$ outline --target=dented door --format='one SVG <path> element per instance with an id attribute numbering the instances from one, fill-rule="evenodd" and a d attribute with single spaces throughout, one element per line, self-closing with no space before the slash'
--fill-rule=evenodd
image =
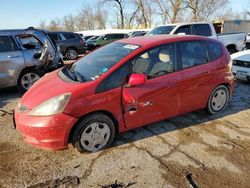
<path id="1" fill-rule="evenodd" d="M 154 122 L 169 118 L 179 114 L 180 113 L 179 94 L 179 83 L 181 76 L 181 72 L 177 72 L 166 75 L 146 81 L 146 83 L 142 85 L 133 87 L 124 87 L 122 91 L 123 115 L 126 127 L 130 129 L 131 128 L 139 127 Z"/>

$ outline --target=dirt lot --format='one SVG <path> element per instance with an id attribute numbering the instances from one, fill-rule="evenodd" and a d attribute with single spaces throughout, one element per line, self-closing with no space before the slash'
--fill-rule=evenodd
<path id="1" fill-rule="evenodd" d="M 12 119 L 12 110 L 21 97 L 15 89 L 0 91 L 0 187 L 56 187 L 60 186 L 65 187 L 132 187 L 221 187 L 250 187 L 250 94 L 250 85 L 242 82 L 236 82 L 236 88 L 232 99 L 228 108 L 224 113 L 216 116 L 207 115 L 205 111 L 200 111 L 187 114 L 125 133 L 116 138 L 116 141 L 112 148 L 92 154 L 86 153 L 80 154 L 75 151 L 71 145 L 68 150 L 54 152 L 38 149 L 24 143 L 20 134 L 13 128 Z"/>

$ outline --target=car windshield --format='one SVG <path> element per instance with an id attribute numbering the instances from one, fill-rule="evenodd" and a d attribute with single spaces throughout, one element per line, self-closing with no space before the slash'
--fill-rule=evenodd
<path id="1" fill-rule="evenodd" d="M 155 28 L 146 34 L 149 35 L 155 35 L 166 34 L 170 34 L 170 33 L 175 27 L 175 25 L 171 25 L 167 26 L 160 26 Z"/>
<path id="2" fill-rule="evenodd" d="M 138 45 L 134 45 L 123 43 L 116 42 L 105 46 L 99 49 L 94 51 L 88 55 L 81 59 L 75 63 L 69 68 L 69 72 L 74 73 L 78 75 L 78 79 L 80 77 L 82 81 L 91 81 L 95 80 L 100 77 L 100 76 L 106 72 L 117 63 L 129 54 L 135 50 L 139 48 L 139 46 Z"/>

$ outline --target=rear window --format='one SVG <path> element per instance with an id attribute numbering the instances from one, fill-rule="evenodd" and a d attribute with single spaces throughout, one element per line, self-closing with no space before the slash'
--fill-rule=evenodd
<path id="1" fill-rule="evenodd" d="M 206 36 L 210 36 L 212 35 L 210 26 L 207 24 L 194 24 L 193 27 L 193 34 L 195 35 Z"/>
<path id="2" fill-rule="evenodd" d="M 206 48 L 208 52 L 208 56 L 209 62 L 214 61 L 222 56 L 222 48 L 220 44 L 216 42 L 208 41 L 204 41 Z"/>
<path id="3" fill-rule="evenodd" d="M 70 40 L 71 39 L 76 39 L 76 35 L 72 33 L 63 33 L 63 35 L 66 39 Z"/>

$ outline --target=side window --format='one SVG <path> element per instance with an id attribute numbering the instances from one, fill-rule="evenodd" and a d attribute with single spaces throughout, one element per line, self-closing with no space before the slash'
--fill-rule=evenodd
<path id="1" fill-rule="evenodd" d="M 54 40 L 56 42 L 60 40 L 60 36 L 56 33 L 49 33 L 49 35 L 50 39 Z"/>
<path id="2" fill-rule="evenodd" d="M 186 42 L 179 42 L 178 45 L 177 43 L 180 56 L 181 66 L 182 64 L 182 69 L 183 69 L 199 65 L 207 63 L 207 58 L 206 51 L 205 49 L 202 41 L 188 41 Z"/>
<path id="3" fill-rule="evenodd" d="M 124 34 L 116 34 L 116 36 L 115 34 L 113 38 L 116 39 L 120 39 L 124 38 Z"/>
<path id="4" fill-rule="evenodd" d="M 104 37 L 103 35 L 103 40 L 108 40 L 112 39 L 112 35 L 105 35 Z"/>
<path id="5" fill-rule="evenodd" d="M 209 63 L 210 62 L 211 62 L 221 57 L 222 55 L 222 47 L 219 43 L 210 41 L 204 41 L 208 54 Z"/>
<path id="6" fill-rule="evenodd" d="M 210 24 L 194 24 L 193 27 L 193 34 L 195 35 L 206 36 L 210 36 L 212 35 L 210 26 L 208 25 Z"/>
<path id="7" fill-rule="evenodd" d="M 101 82 L 98 86 L 96 90 L 96 93 L 99 93 L 111 90 L 115 88 L 122 87 L 127 81 L 128 77 L 130 73 L 130 65 L 129 63 L 125 63 L 127 64 L 123 65 L 116 70 L 110 75 Z"/>
<path id="8" fill-rule="evenodd" d="M 75 34 L 71 33 L 63 33 L 63 35 L 67 40 L 76 39 L 76 38 Z"/>
<path id="9" fill-rule="evenodd" d="M 8 36 L 0 36 L 0 52 L 7 52 L 12 51 L 12 47 L 11 42 Z"/>
<path id="10" fill-rule="evenodd" d="M 186 33 L 184 34 L 190 35 L 191 33 L 191 29 L 190 25 L 186 25 L 188 26 L 182 26 L 178 28 L 175 32 L 175 34 L 182 33 Z"/>
<path id="11" fill-rule="evenodd" d="M 31 35 L 25 36 L 27 35 L 19 37 L 21 43 L 24 48 L 29 49 L 41 48 L 42 47 L 42 43 L 37 39 L 33 36 Z"/>
<path id="12" fill-rule="evenodd" d="M 10 40 L 9 36 L 0 36 L 0 53 L 3 52 L 8 52 L 16 50 L 16 48 L 17 48 L 15 43 L 14 43 Z"/>
<path id="13" fill-rule="evenodd" d="M 175 70 L 176 65 L 175 52 L 175 48 L 174 44 L 167 44 L 152 49 L 144 52 L 143 54 L 133 60 L 132 61 L 132 72 L 135 73 L 147 74 L 148 78 L 153 78 L 170 73 L 174 72 Z"/>

